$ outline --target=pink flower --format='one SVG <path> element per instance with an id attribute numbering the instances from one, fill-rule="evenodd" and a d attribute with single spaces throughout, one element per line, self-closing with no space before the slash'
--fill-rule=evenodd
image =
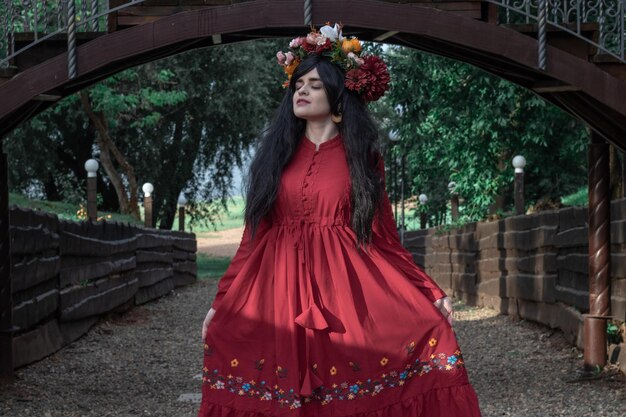
<path id="1" fill-rule="evenodd" d="M 289 66 L 293 61 L 295 59 L 295 55 L 291 52 L 287 52 L 286 56 L 285 65 L 285 66 Z"/>
<path id="2" fill-rule="evenodd" d="M 279 65 L 284 66 L 286 65 L 286 55 L 281 51 L 280 51 L 276 54 L 277 60 Z"/>
<path id="3" fill-rule="evenodd" d="M 347 56 L 351 59 L 359 66 L 363 65 L 365 61 L 361 58 L 357 56 L 354 52 L 349 52 Z"/>
<path id="4" fill-rule="evenodd" d="M 304 38 L 302 37 L 299 37 L 295 38 L 290 42 L 289 47 L 294 49 L 302 45 Z"/>

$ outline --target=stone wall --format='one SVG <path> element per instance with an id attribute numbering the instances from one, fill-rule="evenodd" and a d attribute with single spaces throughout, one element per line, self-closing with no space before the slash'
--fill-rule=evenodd
<path id="1" fill-rule="evenodd" d="M 177 286 L 188 285 L 196 280 L 196 243 L 195 234 L 144 228 L 116 222 L 75 222 L 59 220 L 55 215 L 13 207 L 11 211 L 11 235 L 13 323 L 18 329 L 13 338 L 14 368 L 39 360 L 81 336 L 105 313 L 123 311 L 166 294 Z"/>
<path id="2" fill-rule="evenodd" d="M 587 209 L 582 206 L 512 217 L 493 222 L 468 224 L 461 228 L 444 232 L 433 229 L 412 232 L 405 234 L 405 246 L 413 253 L 415 262 L 424 268 L 448 294 L 462 299 L 472 305 L 490 307 L 504 314 L 514 315 L 561 329 L 572 343 L 583 348 L 583 314 L 589 312 L 588 243 Z M 611 202 L 611 314 L 621 322 L 626 321 L 626 199 Z"/>

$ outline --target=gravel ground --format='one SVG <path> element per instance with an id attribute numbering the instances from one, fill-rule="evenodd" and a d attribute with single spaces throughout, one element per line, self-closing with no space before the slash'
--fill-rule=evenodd
<path id="1" fill-rule="evenodd" d="M 16 371 L 16 380 L 12 385 L 0 387 L 0 416 L 22 417 L 145 416 L 185 417 L 197 415 L 198 404 L 191 401 L 180 401 L 180 395 L 199 393 L 203 353 L 201 339 L 201 324 L 215 292 L 216 281 L 200 281 L 193 285 L 173 291 L 169 295 L 120 315 L 108 315 L 95 325 L 87 335 L 42 361 Z M 455 301 L 455 327 L 471 380 L 478 394 L 484 417 L 511 416 L 626 417 L 626 379 L 621 374 L 609 369 L 601 379 L 583 382 L 566 382 L 576 377 L 576 371 L 582 364 L 582 353 L 569 345 L 560 332 L 552 331 L 544 326 L 499 315 L 491 309 L 469 307 Z"/>

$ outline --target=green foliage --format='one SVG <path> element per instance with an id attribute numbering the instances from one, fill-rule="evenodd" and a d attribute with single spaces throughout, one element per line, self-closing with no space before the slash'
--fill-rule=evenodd
<path id="1" fill-rule="evenodd" d="M 584 206 L 588 205 L 588 187 L 584 186 L 574 193 L 566 196 L 562 197 L 561 201 L 563 205 L 568 206 Z"/>
<path id="2" fill-rule="evenodd" d="M 95 112 L 105 115 L 110 136 L 134 170 L 139 186 L 145 182 L 154 184 L 154 220 L 159 227 L 171 228 L 175 216 L 178 196 L 183 190 L 192 207 L 191 221 L 213 224 L 220 212 L 226 209 L 233 166 L 242 166 L 248 152 L 282 94 L 280 83 L 283 75 L 274 58 L 277 41 L 255 41 L 192 51 L 123 71 L 89 88 L 89 99 Z M 11 190 L 51 200 L 68 200 L 73 190 L 84 190 L 80 179 L 85 178 L 84 160 L 100 155 L 96 140 L 97 132 L 88 119 L 77 95 L 72 95 L 14 131 L 6 141 L 11 167 Z M 118 209 L 117 198 L 109 180 L 101 168 L 98 179 L 105 209 Z M 193 201 L 206 201 L 210 203 L 194 205 Z"/>
<path id="3" fill-rule="evenodd" d="M 528 162 L 525 171 L 525 195 L 527 204 L 531 204 L 541 198 L 556 198 L 575 191 L 586 182 L 586 161 L 585 152 L 588 133 L 582 124 L 527 90 L 465 64 L 404 48 L 390 47 L 385 54 L 392 73 L 392 88 L 382 104 L 392 109 L 399 108 L 402 114 L 389 116 L 388 127 L 399 130 L 401 141 L 388 149 L 388 165 L 403 153 L 406 158 L 406 175 L 411 188 L 408 195 L 427 194 L 429 201 L 429 225 L 445 223 L 447 206 L 450 196 L 447 186 L 449 181 L 456 181 L 456 190 L 465 201 L 461 206 L 461 216 L 467 220 L 479 220 L 495 209 L 494 204 L 499 195 L 504 203 L 504 209 L 513 207 L 513 174 L 511 159 L 517 154 L 523 154 Z"/>

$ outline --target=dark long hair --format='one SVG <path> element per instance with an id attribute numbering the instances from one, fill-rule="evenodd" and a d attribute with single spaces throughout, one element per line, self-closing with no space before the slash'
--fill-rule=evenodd
<path id="1" fill-rule="evenodd" d="M 283 169 L 290 160 L 305 132 L 306 120 L 298 118 L 293 114 L 292 99 L 295 89 L 295 81 L 316 67 L 323 83 L 333 114 L 338 114 L 341 107 L 342 121 L 338 126 L 339 131 L 342 136 L 346 152 L 346 160 L 349 167 L 351 182 L 351 226 L 357 236 L 357 245 L 358 249 L 371 241 L 371 226 L 378 207 L 382 199 L 382 179 L 376 168 L 380 154 L 377 128 L 368 111 L 365 103 L 354 93 L 344 87 L 344 72 L 327 59 L 316 55 L 311 55 L 302 61 L 293 73 L 289 86 L 267 129 L 263 132 L 248 174 L 245 183 L 246 200 L 245 221 L 251 227 L 253 237 L 262 218 L 269 213 L 276 199 Z"/>

